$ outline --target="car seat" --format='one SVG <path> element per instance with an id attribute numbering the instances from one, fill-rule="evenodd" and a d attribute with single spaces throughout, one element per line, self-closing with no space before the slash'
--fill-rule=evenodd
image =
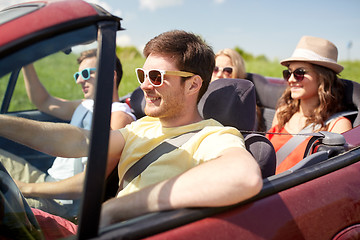
<path id="1" fill-rule="evenodd" d="M 256 99 L 254 86 L 250 81 L 241 79 L 221 79 L 210 83 L 208 89 L 198 103 L 198 109 L 201 116 L 205 119 L 213 118 L 226 126 L 231 126 L 236 128 L 241 131 L 253 131 L 256 127 Z"/>
<path id="2" fill-rule="evenodd" d="M 263 135 L 253 132 L 256 128 L 256 96 L 254 84 L 248 80 L 242 79 L 220 79 L 210 83 L 207 91 L 201 99 L 198 105 L 198 108 L 200 113 L 204 119 L 212 118 L 220 122 L 225 126 L 231 126 L 236 128 L 243 133 L 247 150 L 251 153 L 258 163 L 261 169 L 263 178 L 273 175 L 275 173 L 276 163 L 276 158 L 275 151 L 270 141 Z"/>
<path id="3" fill-rule="evenodd" d="M 359 116 L 360 108 L 360 84 L 351 80 L 343 79 L 344 83 L 345 91 L 344 105 L 348 107 L 347 111 L 351 113 L 351 115 L 346 115 L 352 122 L 353 128 L 359 126 L 360 124 L 360 114 Z"/>
<path id="4" fill-rule="evenodd" d="M 264 129 L 256 129 L 261 130 L 268 131 L 271 127 L 272 123 L 275 113 L 278 99 L 280 98 L 285 89 L 287 85 L 278 83 L 271 83 L 263 76 L 258 74 L 252 73 L 247 73 L 246 79 L 250 80 L 255 86 L 256 96 L 256 103 L 260 112 L 258 114 L 258 121 L 263 121 Z"/>
<path id="5" fill-rule="evenodd" d="M 132 110 L 132 113 L 137 117 L 135 118 L 139 119 L 145 116 L 144 109 L 145 105 L 145 101 L 144 94 L 141 88 L 139 87 L 137 87 L 132 93 L 130 96 L 130 106 Z"/>

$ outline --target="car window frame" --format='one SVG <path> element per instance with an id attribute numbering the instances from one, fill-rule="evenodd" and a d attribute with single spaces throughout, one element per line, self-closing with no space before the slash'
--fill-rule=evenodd
<path id="1" fill-rule="evenodd" d="M 90 137 L 88 159 L 81 209 L 79 215 L 79 226 L 77 236 L 78 239 L 86 239 L 97 236 L 98 232 L 100 214 L 103 197 L 103 189 L 105 180 L 106 162 L 108 147 L 110 124 L 110 118 L 115 64 L 116 36 L 117 31 L 122 30 L 120 22 L 121 18 L 112 15 L 106 12 L 95 4 L 90 4 L 95 8 L 99 15 L 84 18 L 71 22 L 52 27 L 25 37 L 25 39 L 19 39 L 11 43 L 7 46 L 2 46 L 0 55 L 0 78 L 10 73 L 15 69 L 15 73 L 10 79 L 11 81 L 8 92 L 7 102 L 4 106 L 3 112 L 7 114 L 8 104 L 11 100 L 13 91 L 12 86 L 16 85 L 17 77 L 21 67 L 40 59 L 41 58 L 60 51 L 68 51 L 73 45 L 86 44 L 96 40 L 98 52 L 96 82 L 92 125 Z"/>

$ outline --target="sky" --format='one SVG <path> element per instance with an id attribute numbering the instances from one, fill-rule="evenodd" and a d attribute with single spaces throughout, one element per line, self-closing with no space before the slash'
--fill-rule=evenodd
<path id="1" fill-rule="evenodd" d="M 298 42 L 302 36 L 307 35 L 325 38 L 331 41 L 338 47 L 339 55 L 338 60 L 360 60 L 360 0 L 275 0 L 271 1 L 267 0 L 86 0 L 90 2 L 96 3 L 111 13 L 122 18 L 121 24 L 126 30 L 118 32 L 116 43 L 120 46 L 135 46 L 141 51 L 146 42 L 163 32 L 176 29 L 192 32 L 201 36 L 212 46 L 215 52 L 221 49 L 238 47 L 255 56 L 264 55 L 270 60 L 279 60 L 290 57 Z M 0 9 L 15 3 L 24 2 L 24 0 L 0 0 Z"/>

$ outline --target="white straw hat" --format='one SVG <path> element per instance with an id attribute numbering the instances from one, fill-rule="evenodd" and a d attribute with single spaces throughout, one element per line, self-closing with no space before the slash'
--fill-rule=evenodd
<path id="1" fill-rule="evenodd" d="M 291 57 L 283 60 L 280 63 L 285 66 L 289 66 L 290 62 L 296 61 L 307 62 L 325 67 L 330 69 L 338 73 L 339 73 L 343 70 L 343 66 L 337 64 L 338 51 L 335 45 L 331 42 L 325 39 L 309 36 L 303 36 L 300 40 L 298 44 Z"/>

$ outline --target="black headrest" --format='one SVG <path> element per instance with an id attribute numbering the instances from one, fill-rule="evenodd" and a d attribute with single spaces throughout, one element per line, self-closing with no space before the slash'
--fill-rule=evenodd
<path id="1" fill-rule="evenodd" d="M 257 102 L 259 106 L 261 106 L 269 108 L 276 109 L 278 99 L 279 99 L 286 88 L 287 85 L 285 83 L 284 85 L 280 84 L 269 83 L 269 81 L 263 76 L 258 74 L 252 73 L 247 73 L 247 75 L 246 79 L 250 80 L 255 86 L 256 90 Z"/>
<path id="2" fill-rule="evenodd" d="M 145 116 L 144 109 L 145 105 L 145 101 L 144 94 L 141 88 L 139 87 L 132 92 L 132 93 L 130 97 L 130 105 L 136 118 L 139 119 Z"/>
<path id="3" fill-rule="evenodd" d="M 360 84 L 356 82 L 344 79 L 343 78 L 345 89 L 345 99 L 344 97 L 345 103 L 344 103 L 349 109 L 347 110 L 356 110 L 359 112 L 353 121 L 353 127 L 360 125 Z"/>
<path id="4" fill-rule="evenodd" d="M 256 97 L 254 84 L 248 80 L 240 79 L 221 79 L 211 82 L 207 91 L 201 99 L 198 105 L 198 108 L 200 113 L 204 119 L 214 118 L 225 126 L 232 126 L 240 130 L 250 131 L 255 130 L 256 124 Z"/>

